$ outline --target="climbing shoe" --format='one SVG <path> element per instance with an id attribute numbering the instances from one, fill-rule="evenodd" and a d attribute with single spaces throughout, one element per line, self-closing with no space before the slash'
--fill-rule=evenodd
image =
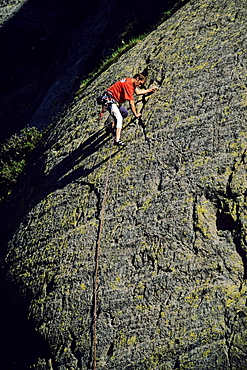
<path id="1" fill-rule="evenodd" d="M 126 145 L 123 141 L 119 140 L 119 141 L 114 140 L 114 145 L 121 146 L 126 146 Z"/>

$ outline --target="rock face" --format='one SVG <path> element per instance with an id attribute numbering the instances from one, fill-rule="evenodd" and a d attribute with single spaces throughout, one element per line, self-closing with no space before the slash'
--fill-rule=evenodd
<path id="1" fill-rule="evenodd" d="M 246 257 L 247 221 L 246 198 L 246 111 L 247 99 L 246 76 L 246 26 L 247 8 L 242 0 L 200 0 L 189 3 L 121 58 L 76 98 L 62 118 L 44 139 L 43 145 L 34 156 L 29 167 L 7 203 L 2 206 L 2 234 L 8 243 L 2 247 L 5 280 L 3 287 L 8 293 L 5 305 L 12 299 L 11 290 L 17 290 L 23 313 L 16 325 L 28 315 L 33 356 L 28 359 L 35 369 L 91 369 L 95 355 L 97 369 L 197 369 L 246 370 L 247 340 L 247 261 Z M 142 113 L 141 120 L 127 119 L 121 136 L 129 145 L 123 151 L 112 146 L 110 137 L 105 134 L 104 125 L 107 116 L 98 124 L 94 98 L 114 81 L 143 70 L 148 71 L 147 85 L 157 84 L 160 88 L 153 95 L 136 99 L 138 108 Z M 14 368 L 12 357 L 8 357 L 6 369 Z M 19 370 L 24 359 L 18 356 Z M 28 353 L 23 344 L 23 354 L 28 358 Z M 95 309 L 97 314 L 96 323 L 93 314 Z"/>

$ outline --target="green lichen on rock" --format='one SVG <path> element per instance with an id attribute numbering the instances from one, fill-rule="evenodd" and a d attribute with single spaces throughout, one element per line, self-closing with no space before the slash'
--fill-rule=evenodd
<path id="1" fill-rule="evenodd" d="M 247 296 L 246 217 L 246 87 L 243 82 L 246 78 L 246 8 L 242 1 L 215 1 L 203 0 L 190 2 L 122 57 L 82 92 L 47 135 L 43 154 L 35 162 L 12 197 L 12 203 L 4 211 L 7 216 L 16 208 L 13 218 L 16 228 L 8 231 L 8 249 L 4 257 L 7 277 L 18 285 L 20 292 L 29 299 L 29 314 L 35 328 L 45 339 L 51 351 L 50 357 L 37 360 L 33 367 L 39 369 L 38 363 L 43 361 L 47 369 L 88 369 L 92 367 L 93 353 L 93 319 L 92 315 L 96 248 L 99 238 L 99 226 L 103 223 L 98 257 L 99 267 L 97 298 L 97 369 L 197 369 L 238 370 L 246 369 L 246 302 Z M 145 98 L 137 98 L 137 108 L 143 111 L 140 121 L 127 118 L 122 135 L 128 144 L 124 150 L 114 147 L 104 130 L 108 114 L 98 123 L 94 100 L 113 80 L 148 69 L 147 85 L 158 84 L 159 88 L 154 94 Z"/>

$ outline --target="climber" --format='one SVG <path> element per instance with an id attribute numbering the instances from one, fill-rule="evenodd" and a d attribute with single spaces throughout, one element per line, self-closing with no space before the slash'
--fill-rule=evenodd
<path id="1" fill-rule="evenodd" d="M 129 101 L 130 108 L 136 118 L 140 117 L 142 113 L 137 113 L 134 101 L 134 94 L 139 95 L 150 93 L 152 93 L 158 88 L 155 86 L 147 89 L 143 89 L 143 86 L 147 78 L 142 73 L 137 73 L 131 78 L 125 78 L 115 83 L 108 88 L 106 92 L 102 95 L 101 99 L 102 103 L 110 113 L 113 116 L 116 129 L 116 135 L 114 141 L 114 145 L 125 146 L 125 145 L 120 139 L 121 132 L 122 128 L 123 118 L 127 117 L 128 113 L 127 109 L 121 105 L 127 100 Z"/>

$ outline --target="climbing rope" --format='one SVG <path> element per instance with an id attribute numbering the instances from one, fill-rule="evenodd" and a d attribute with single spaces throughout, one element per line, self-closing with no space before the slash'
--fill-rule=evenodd
<path id="1" fill-rule="evenodd" d="M 107 170 L 105 182 L 104 194 L 103 196 L 102 205 L 99 217 L 99 224 L 97 240 L 96 244 L 95 259 L 95 267 L 94 280 L 93 301 L 93 370 L 96 370 L 97 354 L 97 314 L 98 292 L 98 278 L 99 258 L 100 246 L 104 220 L 105 206 L 107 195 L 109 179 L 111 161 L 112 151 L 112 147 L 111 150 L 107 168 Z"/>

